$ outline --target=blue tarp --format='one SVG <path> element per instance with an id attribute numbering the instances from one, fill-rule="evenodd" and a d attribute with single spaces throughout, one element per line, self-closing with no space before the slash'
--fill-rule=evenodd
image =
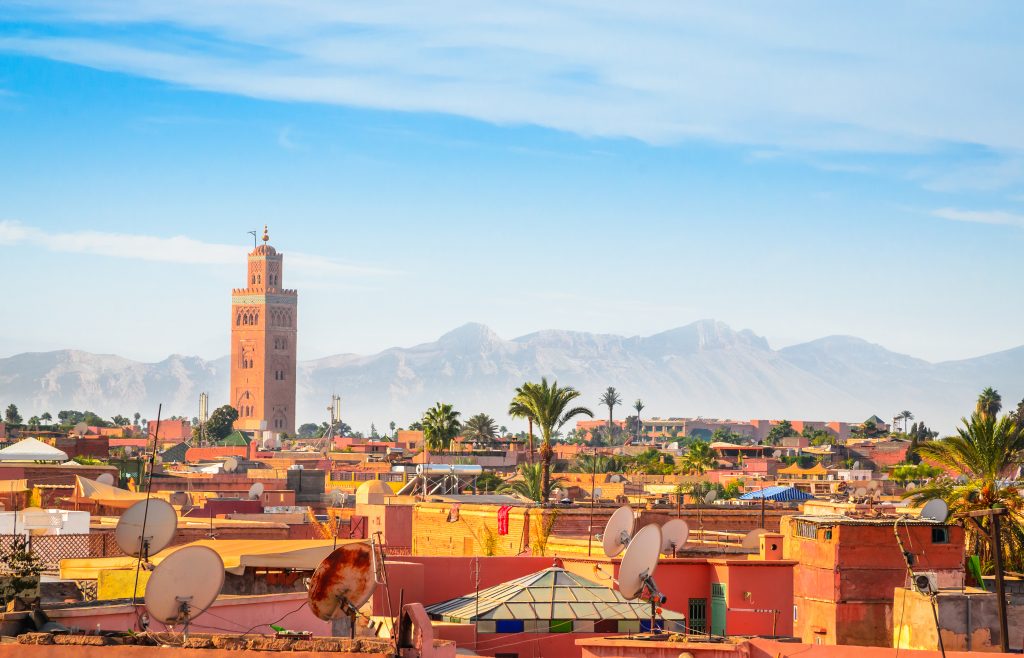
<path id="1" fill-rule="evenodd" d="M 750 492 L 740 496 L 740 500 L 759 500 L 763 499 L 772 501 L 785 502 L 797 502 L 809 500 L 814 498 L 814 496 L 798 489 L 796 487 L 776 486 L 772 486 L 762 490 Z"/>

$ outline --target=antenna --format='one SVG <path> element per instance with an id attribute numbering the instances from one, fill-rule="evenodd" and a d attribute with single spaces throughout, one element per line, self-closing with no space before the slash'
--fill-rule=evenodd
<path id="1" fill-rule="evenodd" d="M 617 556 L 630 542 L 634 528 L 634 516 L 632 508 L 627 505 L 619 508 L 610 516 L 602 536 L 602 542 L 605 554 L 609 557 Z"/>
<path id="2" fill-rule="evenodd" d="M 687 543 L 689 534 L 689 527 L 686 521 L 678 518 L 675 518 L 665 523 L 661 528 L 662 537 L 661 554 L 669 554 L 675 557 L 677 550 L 682 547 Z"/>
<path id="3" fill-rule="evenodd" d="M 223 471 L 226 473 L 236 473 L 239 467 L 239 462 L 235 457 L 229 456 L 225 460 L 222 466 Z"/>
<path id="4" fill-rule="evenodd" d="M 926 503 L 920 514 L 920 518 L 937 523 L 943 523 L 947 520 L 949 512 L 948 506 L 944 500 L 940 499 L 934 499 Z"/>
<path id="5" fill-rule="evenodd" d="M 146 587 L 145 604 L 150 616 L 168 626 L 183 625 L 186 637 L 191 620 L 202 614 L 214 602 L 221 591 L 225 578 L 223 561 L 215 551 L 205 546 L 187 546 L 176 551 L 164 559 L 153 572 Z"/>
<path id="6" fill-rule="evenodd" d="M 126 510 L 119 519 L 115 532 L 115 540 L 121 551 L 127 555 L 138 558 L 143 561 L 148 561 L 149 556 L 158 553 L 170 544 L 176 533 L 178 516 L 171 504 L 161 499 L 152 498 L 138 501 Z"/>
<path id="7" fill-rule="evenodd" d="M 651 603 L 651 632 L 656 634 L 656 622 L 657 606 L 666 602 L 667 598 L 659 591 L 653 577 L 663 542 L 661 528 L 656 524 L 650 524 L 642 528 L 633 538 L 626 550 L 619 567 L 618 580 L 618 588 L 623 597 L 630 601 L 639 597 L 646 591 L 646 599 Z"/>
<path id="8" fill-rule="evenodd" d="M 264 485 L 260 482 L 256 482 L 249 488 L 248 495 L 249 499 L 255 500 L 260 498 L 264 491 Z"/>
<path id="9" fill-rule="evenodd" d="M 376 560 L 373 549 L 370 544 L 363 542 L 356 542 L 340 546 L 326 557 L 317 567 L 310 580 L 308 590 L 308 601 L 310 609 L 320 620 L 329 621 L 347 616 L 354 617 L 357 611 L 371 596 L 376 586 Z"/>
<path id="10" fill-rule="evenodd" d="M 258 234 L 259 233 L 256 229 L 252 231 L 247 231 L 247 233 L 253 236 L 254 244 L 254 250 L 257 246 Z"/>
<path id="11" fill-rule="evenodd" d="M 115 480 L 113 475 L 106 472 L 101 474 L 96 478 L 96 482 L 111 486 L 115 485 Z"/>

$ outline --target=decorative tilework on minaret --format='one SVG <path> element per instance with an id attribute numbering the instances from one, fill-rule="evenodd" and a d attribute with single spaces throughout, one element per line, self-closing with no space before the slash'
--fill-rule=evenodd
<path id="1" fill-rule="evenodd" d="M 268 229 L 265 225 L 261 243 L 248 254 L 247 287 L 232 290 L 231 341 L 231 368 L 230 387 L 231 403 L 239 412 L 236 428 L 249 431 L 264 429 L 279 433 L 295 434 L 297 310 L 297 291 L 283 288 L 283 255 L 270 246 Z"/>

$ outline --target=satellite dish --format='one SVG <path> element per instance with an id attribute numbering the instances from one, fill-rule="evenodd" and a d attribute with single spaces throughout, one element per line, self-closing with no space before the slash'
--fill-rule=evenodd
<path id="1" fill-rule="evenodd" d="M 855 461 L 852 466 L 852 470 L 859 470 L 861 467 L 861 462 L 859 461 Z"/>
<path id="2" fill-rule="evenodd" d="M 961 485 L 966 484 L 968 483 L 969 479 L 965 474 L 962 474 L 956 478 L 956 482 Z"/>
<path id="3" fill-rule="evenodd" d="M 619 474 L 611 474 L 613 475 L 609 476 L 608 481 L 612 483 L 617 483 L 622 481 L 623 477 Z"/>
<path id="4" fill-rule="evenodd" d="M 780 450 L 774 450 L 772 454 L 773 458 L 780 458 L 782 455 L 782 451 Z"/>
<path id="5" fill-rule="evenodd" d="M 911 491 L 916 490 L 917 486 L 914 482 L 910 482 L 905 486 L 906 491 Z"/>
<path id="6" fill-rule="evenodd" d="M 223 471 L 227 473 L 234 473 L 238 470 L 239 464 L 238 460 L 234 457 L 229 456 L 225 460 L 222 467 Z"/>
<path id="7" fill-rule="evenodd" d="M 605 554 L 609 557 L 617 556 L 629 544 L 633 534 L 634 526 L 634 516 L 632 508 L 627 505 L 616 510 L 609 518 L 602 536 L 602 541 Z"/>
<path id="8" fill-rule="evenodd" d="M 341 490 L 337 489 L 333 489 L 329 494 L 329 502 L 332 507 L 339 507 L 344 504 L 345 494 Z"/>
<path id="9" fill-rule="evenodd" d="M 249 499 L 255 500 L 260 498 L 264 491 L 264 485 L 260 482 L 255 482 L 250 488 L 248 492 Z"/>
<path id="10" fill-rule="evenodd" d="M 865 487 L 860 487 L 856 489 L 854 493 L 856 496 L 863 497 L 868 495 L 868 491 Z"/>
<path id="11" fill-rule="evenodd" d="M 120 517 L 115 532 L 115 540 L 121 551 L 127 555 L 144 559 L 159 552 L 169 545 L 176 533 L 178 517 L 176 512 L 168 501 L 153 498 L 139 501 L 127 509 Z"/>
<path id="12" fill-rule="evenodd" d="M 923 519 L 938 523 L 944 523 L 948 517 L 948 506 L 945 501 L 938 499 L 934 499 L 925 504 L 919 516 Z"/>
<path id="13" fill-rule="evenodd" d="M 75 425 L 73 429 L 73 433 L 81 436 L 85 435 L 88 431 L 89 427 L 85 422 L 80 422 Z"/>
<path id="14" fill-rule="evenodd" d="M 676 551 L 687 543 L 689 532 L 688 524 L 683 519 L 672 519 L 664 524 L 661 528 L 662 540 L 661 553 L 666 554 L 674 555 Z"/>
<path id="15" fill-rule="evenodd" d="M 359 542 L 340 546 L 325 558 L 318 566 L 311 577 L 308 589 L 308 603 L 311 611 L 321 620 L 328 621 L 351 615 L 369 599 L 376 586 L 372 548 L 368 543 Z"/>
<path id="16" fill-rule="evenodd" d="M 704 496 L 703 501 L 704 503 L 709 505 L 713 503 L 718 497 L 717 490 L 711 490 Z"/>
<path id="17" fill-rule="evenodd" d="M 662 544 L 661 528 L 656 524 L 650 524 L 642 528 L 631 541 L 623 557 L 619 568 L 618 583 L 619 591 L 625 599 L 632 600 L 638 597 L 649 580 L 653 577 L 658 561 Z"/>
<path id="18" fill-rule="evenodd" d="M 162 561 L 153 572 L 146 586 L 145 605 L 150 617 L 170 626 L 181 624 L 187 628 L 191 620 L 203 613 L 215 600 L 221 591 L 225 578 L 223 561 L 215 551 L 206 546 L 189 546 L 177 550 Z"/>
<path id="19" fill-rule="evenodd" d="M 169 497 L 169 501 L 171 505 L 180 507 L 184 510 L 192 507 L 192 497 L 188 492 L 182 491 L 173 492 Z"/>
<path id="20" fill-rule="evenodd" d="M 99 475 L 96 479 L 97 482 L 110 486 L 112 486 L 116 483 L 113 475 L 105 472 Z"/>
<path id="21" fill-rule="evenodd" d="M 748 549 L 755 549 L 759 548 L 759 540 L 760 536 L 769 532 L 763 528 L 759 528 L 749 531 L 744 537 L 742 541 L 742 547 Z"/>

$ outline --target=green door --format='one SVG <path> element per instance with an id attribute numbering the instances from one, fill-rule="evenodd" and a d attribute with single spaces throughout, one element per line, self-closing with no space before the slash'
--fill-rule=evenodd
<path id="1" fill-rule="evenodd" d="M 719 583 L 711 583 L 711 634 L 715 636 L 724 636 L 726 627 L 726 607 L 725 584 Z"/>

